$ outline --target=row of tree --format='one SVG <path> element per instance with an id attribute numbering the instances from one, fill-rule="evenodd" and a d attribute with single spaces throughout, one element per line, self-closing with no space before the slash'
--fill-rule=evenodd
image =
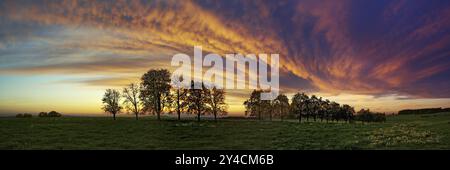
<path id="1" fill-rule="evenodd" d="M 48 112 L 42 112 L 38 113 L 38 117 L 61 117 L 62 115 L 61 113 L 54 111 L 49 111 L 51 112 L 46 113 Z M 33 117 L 33 115 L 29 113 L 19 113 L 21 114 L 16 114 L 16 117 L 19 118 L 29 118 Z"/>
<path id="2" fill-rule="evenodd" d="M 152 69 L 145 73 L 141 78 L 139 83 L 131 83 L 121 91 L 113 89 L 107 89 L 102 99 L 103 105 L 103 110 L 112 114 L 115 121 L 116 115 L 124 109 L 129 113 L 133 113 L 137 120 L 139 115 L 148 114 L 156 115 L 159 121 L 162 113 L 176 113 L 180 121 L 182 113 L 195 114 L 199 122 L 202 115 L 213 115 L 215 121 L 219 115 L 226 115 L 227 104 L 225 102 L 225 90 L 216 88 L 214 85 L 207 85 L 201 82 L 197 82 L 191 81 L 191 88 L 186 88 L 180 87 L 179 83 L 171 81 L 171 76 L 169 71 L 165 69 L 156 70 Z M 385 115 L 375 113 L 362 109 L 355 115 L 354 108 L 346 104 L 342 105 L 336 102 L 313 95 L 309 96 L 304 93 L 296 93 L 290 100 L 286 95 L 282 94 L 278 95 L 274 100 L 261 100 L 261 93 L 266 91 L 260 90 L 254 90 L 251 94 L 248 100 L 243 103 L 246 109 L 245 115 L 252 117 L 256 117 L 260 120 L 278 118 L 282 120 L 296 118 L 300 123 L 303 119 L 307 121 L 314 120 L 327 121 L 341 121 L 349 122 L 356 120 L 369 122 L 385 120 Z M 182 82 L 182 76 L 178 79 Z M 197 89 L 193 87 L 202 87 Z"/>
<path id="3" fill-rule="evenodd" d="M 122 89 L 122 93 L 114 89 L 107 89 L 102 99 L 103 105 L 103 110 L 112 114 L 115 121 L 116 114 L 120 113 L 124 107 L 129 113 L 133 113 L 138 120 L 138 115 L 145 114 L 151 114 L 156 115 L 158 120 L 160 120 L 163 113 L 176 113 L 179 121 L 181 118 L 181 113 L 196 114 L 198 122 L 200 121 L 201 115 L 213 115 L 216 121 L 219 115 L 225 115 L 226 113 L 227 106 L 225 102 L 225 91 L 214 86 L 209 86 L 202 83 L 191 81 L 191 88 L 187 89 L 174 85 L 170 78 L 170 72 L 165 69 L 156 70 L 152 69 L 143 75 L 139 84 L 133 83 Z M 202 88 L 196 89 L 192 87 L 197 86 Z M 179 78 L 182 82 L 182 77 Z"/>
<path id="4" fill-rule="evenodd" d="M 62 115 L 61 113 L 54 111 L 49 111 L 51 112 L 46 113 L 48 112 L 40 112 L 38 115 L 38 117 L 61 117 Z"/>
<path id="5" fill-rule="evenodd" d="M 262 90 L 254 90 L 251 94 L 249 99 L 244 102 L 246 109 L 246 115 L 256 117 L 260 120 L 268 118 L 271 120 L 274 118 L 279 118 L 282 120 L 286 118 L 291 118 L 295 117 L 301 122 L 303 117 L 308 122 L 311 118 L 316 122 L 319 118 L 321 122 L 322 120 L 330 121 L 336 121 L 343 120 L 349 122 L 353 119 L 355 112 L 354 108 L 346 104 L 342 105 L 327 99 L 325 100 L 314 95 L 310 97 L 304 93 L 296 93 L 292 98 L 290 103 L 287 95 L 281 94 L 273 100 L 261 100 L 261 96 Z"/>
<path id="6" fill-rule="evenodd" d="M 431 114 L 443 112 L 450 112 L 450 108 L 425 108 L 421 109 L 411 109 L 401 110 L 397 113 L 400 115 L 417 114 Z"/>

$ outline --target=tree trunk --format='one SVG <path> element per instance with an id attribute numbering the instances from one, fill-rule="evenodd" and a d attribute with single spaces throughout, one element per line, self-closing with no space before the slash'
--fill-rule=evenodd
<path id="1" fill-rule="evenodd" d="M 156 106 L 157 114 L 157 120 L 159 121 L 160 120 L 161 106 L 161 96 L 158 95 L 157 100 L 157 108 Z"/>
<path id="2" fill-rule="evenodd" d="M 180 109 L 180 91 L 178 88 L 177 93 L 177 108 L 178 120 L 182 119 L 180 117 L 181 112 Z"/>
<path id="3" fill-rule="evenodd" d="M 138 120 L 138 116 L 139 112 L 137 106 L 137 104 L 134 104 L 134 108 L 136 119 L 137 120 Z"/>
<path id="4" fill-rule="evenodd" d="M 218 113 L 214 112 L 214 119 L 216 123 L 217 121 L 217 114 Z"/>
<path id="5" fill-rule="evenodd" d="M 280 110 L 280 118 L 282 122 L 283 120 L 283 112 L 281 108 Z"/>
<path id="6" fill-rule="evenodd" d="M 272 109 L 270 109 L 269 116 L 270 121 L 272 121 Z"/>
<path id="7" fill-rule="evenodd" d="M 299 116 L 299 123 L 301 123 L 301 115 L 302 115 L 300 111 Z"/>
<path id="8" fill-rule="evenodd" d="M 262 120 L 260 108 L 258 105 L 258 119 L 261 120 Z"/>
<path id="9" fill-rule="evenodd" d="M 113 113 L 113 120 L 116 120 L 116 115 L 117 114 Z"/>
<path id="10" fill-rule="evenodd" d="M 197 116 L 197 121 L 200 122 L 200 111 Z"/>

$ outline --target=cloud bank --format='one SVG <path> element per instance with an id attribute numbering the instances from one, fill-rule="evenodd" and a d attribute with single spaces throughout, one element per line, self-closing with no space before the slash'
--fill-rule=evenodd
<path id="1" fill-rule="evenodd" d="M 113 84 L 130 78 L 152 67 L 168 67 L 172 55 L 179 52 L 192 53 L 193 46 L 198 45 L 203 46 L 203 50 L 223 55 L 229 53 L 279 53 L 281 58 L 281 86 L 287 91 L 306 90 L 334 94 L 346 93 L 379 96 L 392 94 L 409 96 L 417 98 L 450 98 L 450 24 L 450 1 L 391 0 L 387 1 L 354 0 L 334 1 L 329 0 L 271 1 L 211 1 L 207 0 L 191 1 L 74 1 L 37 1 L 9 0 L 0 2 L 0 56 L 0 74 L 100 74 L 115 75 L 124 79 L 112 78 L 84 81 L 88 84 Z"/>

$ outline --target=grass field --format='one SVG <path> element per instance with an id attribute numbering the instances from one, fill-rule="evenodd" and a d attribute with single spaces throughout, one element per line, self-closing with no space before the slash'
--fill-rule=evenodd
<path id="1" fill-rule="evenodd" d="M 192 121 L 180 121 L 170 120 L 158 121 L 151 117 L 146 117 L 137 121 L 132 118 L 119 118 L 115 121 L 108 117 L 72 117 L 50 118 L 0 118 L 0 149 L 450 149 L 450 112 L 426 115 L 388 116 L 387 122 L 363 124 L 359 122 L 351 124 L 343 123 L 329 123 L 321 122 L 299 123 L 294 120 L 286 122 L 274 121 L 260 121 L 240 119 L 226 119 L 220 120 L 216 123 L 212 121 L 203 121 L 199 123 Z"/>

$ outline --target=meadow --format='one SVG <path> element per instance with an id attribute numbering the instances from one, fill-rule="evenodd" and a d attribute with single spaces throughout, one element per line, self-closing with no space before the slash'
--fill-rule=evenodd
<path id="1" fill-rule="evenodd" d="M 6 117 L 0 118 L 0 149 L 85 149 L 157 149 L 161 150 L 188 149 L 260 149 L 265 150 L 282 149 L 365 149 L 450 149 L 450 112 L 443 113 L 420 115 L 402 115 L 388 116 L 385 123 L 365 123 L 357 122 L 353 123 L 335 122 L 330 123 L 320 122 L 305 122 L 299 123 L 295 120 L 281 121 L 277 120 L 271 121 L 262 121 L 243 119 L 221 119 L 217 122 L 204 120 L 198 122 L 191 120 L 178 121 L 164 116 L 161 122 L 152 117 L 144 117 L 136 121 L 133 117 L 119 117 L 115 121 L 110 117 L 77 117 L 41 118 L 37 117 L 29 118 L 20 118 Z"/>

